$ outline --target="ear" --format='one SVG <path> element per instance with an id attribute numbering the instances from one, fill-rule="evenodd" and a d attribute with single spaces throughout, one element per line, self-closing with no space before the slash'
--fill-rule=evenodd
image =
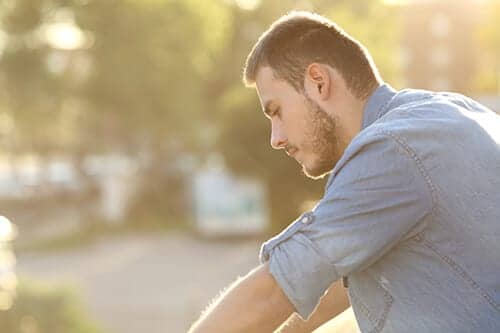
<path id="1" fill-rule="evenodd" d="M 306 93 L 311 97 L 317 98 L 321 100 L 325 100 L 329 98 L 331 93 L 332 83 L 331 73 L 326 65 L 318 63 L 312 63 L 306 68 L 305 77 L 304 88 Z"/>

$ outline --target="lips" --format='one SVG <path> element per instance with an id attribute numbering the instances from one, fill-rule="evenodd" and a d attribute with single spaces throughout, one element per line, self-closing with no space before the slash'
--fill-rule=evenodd
<path id="1" fill-rule="evenodd" d="M 288 156 L 293 157 L 293 156 L 298 150 L 298 149 L 290 147 L 291 148 L 286 148 L 286 152 Z"/>

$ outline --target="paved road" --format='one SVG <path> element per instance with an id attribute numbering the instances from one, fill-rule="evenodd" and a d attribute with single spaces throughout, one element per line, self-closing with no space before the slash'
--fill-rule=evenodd
<path id="1" fill-rule="evenodd" d="M 258 264 L 257 256 L 260 242 L 253 240 L 226 242 L 205 241 L 181 234 L 166 235 L 118 236 L 111 239 L 104 239 L 93 244 L 76 249 L 67 250 L 63 253 L 25 254 L 18 254 L 18 276 L 36 278 L 51 282 L 71 284 L 78 288 L 91 316 L 112 333 L 136 333 L 140 332 L 157 333 L 168 333 L 185 332 L 207 303 L 226 285 Z"/>

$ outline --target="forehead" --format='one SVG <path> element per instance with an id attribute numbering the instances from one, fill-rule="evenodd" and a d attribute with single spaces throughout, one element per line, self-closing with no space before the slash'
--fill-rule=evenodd
<path id="1" fill-rule="evenodd" d="M 279 104 L 283 100 L 289 98 L 291 94 L 298 94 L 295 90 L 289 83 L 282 79 L 276 78 L 272 69 L 268 66 L 265 66 L 258 69 L 256 76 L 256 87 L 257 91 L 262 107 L 265 108 L 265 106 L 271 103 L 275 103 Z"/>

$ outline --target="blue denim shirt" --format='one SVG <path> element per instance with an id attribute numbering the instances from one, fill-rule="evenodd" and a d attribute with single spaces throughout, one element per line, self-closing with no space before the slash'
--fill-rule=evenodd
<path id="1" fill-rule="evenodd" d="M 301 317 L 307 319 L 328 287 L 343 276 L 347 278 L 350 301 L 361 332 L 500 332 L 500 116 L 474 101 L 459 94 L 409 90 L 395 91 L 387 85 L 379 87 L 369 99 L 364 112 L 363 129 L 352 141 L 330 174 L 323 197 L 312 211 L 303 214 L 281 233 L 263 244 L 260 255 L 261 262 L 269 261 L 270 271 Z"/>

